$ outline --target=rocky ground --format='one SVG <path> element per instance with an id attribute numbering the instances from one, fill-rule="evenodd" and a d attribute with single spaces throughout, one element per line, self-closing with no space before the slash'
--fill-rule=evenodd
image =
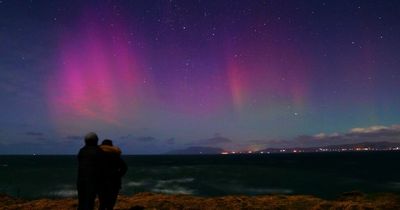
<path id="1" fill-rule="evenodd" d="M 119 196 L 115 209 L 126 210 L 137 210 L 144 209 L 149 210 L 158 209 L 179 210 L 183 209 L 192 210 L 204 209 L 211 210 L 221 209 L 234 210 L 244 209 L 248 210 L 255 209 L 315 209 L 347 209 L 351 210 L 372 209 L 387 209 L 400 210 L 400 195 L 391 194 L 367 195 L 357 192 L 346 193 L 336 200 L 324 200 L 316 197 L 304 195 L 272 195 L 250 196 L 234 196 L 212 197 L 200 197 L 184 195 L 170 195 L 151 193 L 141 193 L 130 196 Z M 63 210 L 76 209 L 77 205 L 77 200 L 72 198 L 56 199 L 22 200 L 5 195 L 0 195 L 0 209 L 9 210 L 30 210 L 34 209 Z"/>

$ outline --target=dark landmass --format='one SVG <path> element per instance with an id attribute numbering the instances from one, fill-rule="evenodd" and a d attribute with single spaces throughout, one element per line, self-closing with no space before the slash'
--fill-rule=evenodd
<path id="1" fill-rule="evenodd" d="M 271 195 L 249 196 L 234 196 L 212 197 L 202 197 L 183 195 L 170 195 L 150 193 L 141 193 L 131 196 L 119 196 L 115 209 L 124 210 L 137 210 L 141 209 L 152 210 L 158 209 L 173 210 L 185 210 L 183 209 L 198 210 L 204 209 L 211 210 L 215 210 L 219 209 L 224 210 L 228 210 L 275 209 L 282 209 L 280 210 L 291 209 L 297 210 L 304 209 L 311 209 L 315 210 L 322 209 L 389 209 L 397 210 L 400 209 L 400 195 L 390 194 L 368 195 L 358 192 L 349 192 L 344 194 L 336 200 L 325 200 L 313 196 L 303 195 Z M 76 209 L 77 205 L 77 200 L 73 198 L 57 199 L 21 200 L 5 195 L 0 195 L 0 208 L 4 210 L 42 210 L 46 209 L 69 210 Z"/>
<path id="2" fill-rule="evenodd" d="M 258 154 L 261 153 L 287 153 L 310 152 L 330 152 L 363 151 L 394 151 L 396 150 L 400 151 L 400 143 L 392 142 L 361 142 L 363 143 L 346 144 L 334 145 L 330 145 L 314 147 L 294 147 L 286 148 L 288 147 L 276 148 L 267 148 L 262 150 L 254 151 L 250 152 Z M 218 154 L 244 154 L 251 153 L 248 151 L 230 152 L 221 148 L 215 147 L 194 146 L 179 150 L 174 150 L 167 153 L 168 154 L 181 155 Z"/>
<path id="3" fill-rule="evenodd" d="M 182 155 L 199 154 L 220 154 L 225 151 L 224 150 L 220 148 L 212 147 L 207 147 L 196 146 L 192 147 L 189 147 L 185 149 L 178 150 L 174 150 L 167 153 L 168 154 L 177 154 Z"/>

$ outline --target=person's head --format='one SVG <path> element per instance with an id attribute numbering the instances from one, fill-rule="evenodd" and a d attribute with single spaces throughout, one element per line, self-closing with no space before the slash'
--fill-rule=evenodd
<path id="1" fill-rule="evenodd" d="M 92 132 L 91 132 L 85 135 L 85 145 L 92 146 L 96 146 L 98 142 L 98 137 L 96 133 Z"/>
<path id="2" fill-rule="evenodd" d="M 113 146 L 112 140 L 108 139 L 104 139 L 106 140 L 103 140 L 101 144 L 104 145 Z"/>

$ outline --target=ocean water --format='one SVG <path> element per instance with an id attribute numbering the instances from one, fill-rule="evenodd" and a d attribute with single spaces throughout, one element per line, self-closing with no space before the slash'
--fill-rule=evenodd
<path id="1" fill-rule="evenodd" d="M 172 194 L 185 194 L 207 196 L 234 195 L 287 194 L 309 194 L 329 199 L 338 197 L 341 193 L 356 190 L 371 193 L 387 192 L 400 193 L 400 152 L 359 152 L 357 153 L 318 153 L 296 154 L 264 154 L 242 155 L 201 155 L 175 156 L 171 155 L 135 156 L 123 156 L 129 167 L 128 173 L 123 179 L 122 194 L 130 195 L 140 192 L 156 192 Z M 77 170 L 77 161 L 75 156 L 37 156 L 0 156 L 0 192 L 23 198 L 56 197 L 76 197 L 76 190 L 75 186 Z"/>

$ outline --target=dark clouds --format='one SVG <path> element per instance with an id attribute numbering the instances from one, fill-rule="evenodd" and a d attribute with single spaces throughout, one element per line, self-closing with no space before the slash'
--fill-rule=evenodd
<path id="1" fill-rule="evenodd" d="M 65 139 L 72 140 L 82 140 L 85 138 L 83 136 L 73 135 L 68 135 L 70 136 L 66 136 Z"/>
<path id="2" fill-rule="evenodd" d="M 349 144 L 365 142 L 400 142 L 400 125 L 384 126 L 377 125 L 364 128 L 354 128 L 345 133 L 333 133 L 329 134 L 325 133 L 321 133 L 313 135 L 304 135 L 298 136 L 291 140 L 280 140 L 258 141 L 258 143 L 263 144 L 267 147 L 306 147 L 323 146 L 332 145 Z"/>
<path id="3" fill-rule="evenodd" d="M 154 142 L 159 141 L 158 139 L 152 136 L 134 136 L 130 134 L 123 136 L 120 137 L 121 140 L 127 141 L 142 142 L 146 143 L 147 142 Z"/>
<path id="4" fill-rule="evenodd" d="M 137 137 L 132 139 L 133 141 L 144 142 L 153 142 L 158 140 L 154 137 L 150 136 L 140 136 L 142 137 Z"/>
<path id="5" fill-rule="evenodd" d="M 221 135 L 217 133 L 211 138 L 198 140 L 191 143 L 188 143 L 188 145 L 205 146 L 212 146 L 219 145 L 217 146 L 225 145 L 233 143 L 234 142 L 230 139 L 226 137 L 221 136 Z"/>
<path id="6" fill-rule="evenodd" d="M 289 147 L 308 147 L 347 144 L 366 142 L 400 142 L 400 125 L 383 126 L 378 125 L 362 128 L 353 128 L 344 133 L 320 133 L 313 135 L 301 135 L 291 139 L 259 140 L 251 140 L 246 143 L 240 143 L 224 136 L 217 134 L 210 138 L 198 140 L 191 143 L 190 146 L 210 146 L 219 147 L 224 149 L 233 148 L 238 151 L 247 149 L 258 150 L 266 148 Z M 47 137 L 44 133 L 36 131 L 29 131 L 22 134 L 33 137 L 36 141 L 26 141 L 10 143 L 4 142 L 0 142 L 0 153 L 7 154 L 39 153 L 42 154 L 76 154 L 79 148 L 83 146 L 83 142 L 79 141 L 65 141 L 65 139 L 70 140 L 82 140 L 84 137 L 77 135 L 71 135 L 64 137 L 64 141 L 49 141 L 54 138 Z M 127 135 L 120 138 L 114 143 L 122 149 L 124 154 L 162 154 L 172 149 L 181 148 L 179 142 L 174 138 L 163 139 L 152 136 L 139 136 Z"/>
<path id="7" fill-rule="evenodd" d="M 164 144 L 162 143 L 171 144 L 175 144 L 176 139 L 175 138 L 171 138 L 165 139 L 166 140 L 161 139 L 151 136 L 134 136 L 130 134 L 127 135 L 119 137 L 120 140 L 124 142 L 129 142 L 146 143 L 157 143 Z"/>
<path id="8" fill-rule="evenodd" d="M 171 145 L 174 144 L 175 144 L 175 138 L 170 138 L 166 140 L 166 143 Z"/>
<path id="9" fill-rule="evenodd" d="M 63 154 L 77 154 L 80 148 L 83 144 L 75 142 L 56 142 L 46 138 L 39 137 L 32 141 L 13 142 L 9 143 L 0 143 L 0 153 L 3 154 L 52 154 L 56 155 Z"/>
<path id="10" fill-rule="evenodd" d="M 30 132 L 25 132 L 26 135 L 31 136 L 44 136 L 44 133 L 40 132 L 32 131 L 28 131 Z"/>
<path id="11" fill-rule="evenodd" d="M 163 154 L 170 150 L 175 148 L 175 138 L 168 138 L 168 139 L 153 137 L 155 136 L 134 136 L 130 134 L 129 135 L 121 136 L 115 144 L 121 148 L 124 154 Z"/>
<path id="12" fill-rule="evenodd" d="M 118 137 L 121 139 L 125 139 L 123 140 L 128 139 L 129 139 L 133 137 L 131 134 L 129 134 L 127 135 Z"/>

